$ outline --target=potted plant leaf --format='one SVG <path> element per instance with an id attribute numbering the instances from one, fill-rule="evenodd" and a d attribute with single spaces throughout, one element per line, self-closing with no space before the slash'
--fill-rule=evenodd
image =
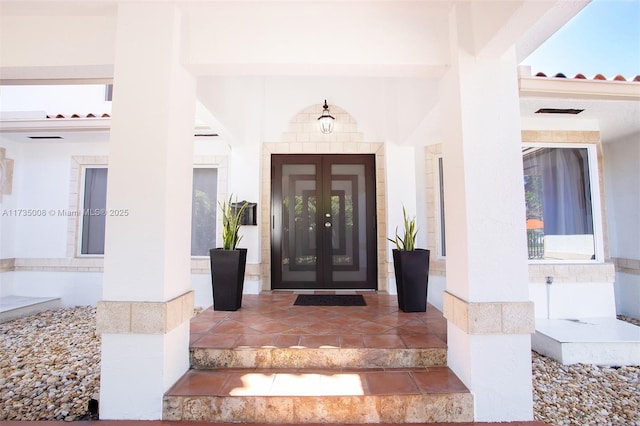
<path id="1" fill-rule="evenodd" d="M 246 263 L 247 249 L 237 247 L 242 238 L 239 234 L 242 216 L 249 203 L 244 202 L 240 207 L 237 203 L 232 203 L 231 195 L 228 200 L 218 204 L 222 214 L 222 221 L 223 227 L 222 231 L 223 247 L 210 249 L 210 259 L 214 310 L 235 311 L 241 307 L 244 278 Z"/>
<path id="2" fill-rule="evenodd" d="M 396 226 L 396 234 L 393 239 L 389 238 L 387 239 L 395 244 L 395 249 L 392 250 L 397 290 L 398 301 L 400 309 L 405 312 L 426 312 L 430 251 L 425 249 L 416 248 L 415 245 L 417 235 L 416 218 L 409 219 L 403 205 L 404 231 L 402 238 L 398 233 L 398 229 Z"/>

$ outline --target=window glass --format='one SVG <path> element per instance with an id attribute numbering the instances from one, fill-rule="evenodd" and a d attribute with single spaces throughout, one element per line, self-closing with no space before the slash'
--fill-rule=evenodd
<path id="1" fill-rule="evenodd" d="M 193 172 L 191 256 L 208 256 L 210 248 L 214 248 L 216 243 L 217 197 L 217 168 L 196 168 Z M 107 184 L 107 168 L 86 168 L 84 180 L 84 196 L 82 218 L 81 254 L 88 255 L 104 255 L 106 194 Z"/>
<path id="2" fill-rule="evenodd" d="M 588 153 L 587 148 L 567 148 L 525 147 L 523 151 L 524 179 L 527 226 L 528 259 L 559 260 L 584 260 L 595 259 L 594 232 Z"/>
<path id="3" fill-rule="evenodd" d="M 84 200 L 83 204 L 81 250 L 81 254 L 104 254 L 105 226 L 106 193 L 107 183 L 107 168 L 86 168 L 85 173 Z"/>
<path id="4" fill-rule="evenodd" d="M 217 169 L 213 168 L 195 168 L 193 172 L 192 215 L 191 244 L 191 256 L 208 256 L 210 248 L 215 248 L 216 244 L 217 196 Z"/>

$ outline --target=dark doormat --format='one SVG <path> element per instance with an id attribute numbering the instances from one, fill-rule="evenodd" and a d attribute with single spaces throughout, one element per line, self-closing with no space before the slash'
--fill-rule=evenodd
<path id="1" fill-rule="evenodd" d="M 302 294 L 297 296 L 294 305 L 307 306 L 366 306 L 366 303 L 362 295 L 320 295 Z"/>

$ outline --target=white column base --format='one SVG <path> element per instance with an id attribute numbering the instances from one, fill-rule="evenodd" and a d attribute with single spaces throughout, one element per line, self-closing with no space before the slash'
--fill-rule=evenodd
<path id="1" fill-rule="evenodd" d="M 101 420 L 115 419 L 120 420 L 160 420 L 162 416 L 162 402 L 164 393 L 189 369 L 189 322 L 185 322 L 165 334 L 120 334 L 102 333 L 102 348 L 101 369 L 109 374 L 101 374 L 101 394 L 99 404 L 99 415 Z"/>
<path id="2" fill-rule="evenodd" d="M 473 393 L 474 399 L 474 420 L 483 422 L 498 421 L 533 421 L 532 390 L 531 339 L 530 334 L 500 334 L 470 335 L 448 322 L 448 365 Z"/>

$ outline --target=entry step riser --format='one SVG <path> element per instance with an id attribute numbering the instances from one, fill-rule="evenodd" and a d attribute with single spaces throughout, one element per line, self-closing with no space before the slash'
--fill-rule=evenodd
<path id="1" fill-rule="evenodd" d="M 351 423 L 356 424 L 379 423 L 467 422 L 473 420 L 473 406 L 472 395 L 468 393 L 455 393 L 453 394 L 407 395 L 349 396 L 326 396 L 318 397 L 292 396 L 255 396 L 249 397 L 217 396 L 165 396 L 163 419 L 171 421 L 193 421 L 290 424 L 325 423 Z"/>
<path id="2" fill-rule="evenodd" d="M 308 348 L 302 349 L 265 348 L 261 349 L 226 349 L 192 348 L 190 362 L 193 369 L 234 368 L 397 368 L 446 366 L 447 360 L 447 348 L 410 349 L 312 349 Z"/>

